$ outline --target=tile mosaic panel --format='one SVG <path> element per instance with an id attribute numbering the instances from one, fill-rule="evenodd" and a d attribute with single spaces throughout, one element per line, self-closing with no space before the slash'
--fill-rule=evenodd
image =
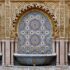
<path id="1" fill-rule="evenodd" d="M 52 34 L 52 30 L 51 23 L 47 16 L 45 15 L 41 12 L 35 11 L 31 11 L 33 12 L 30 12 L 26 14 L 23 16 L 22 17 L 20 21 L 19 30 L 18 29 L 19 34 L 18 43 L 18 53 L 24 53 L 35 54 L 39 54 L 37 53 L 41 54 L 40 53 L 46 54 L 44 53 L 52 53 L 52 38 L 51 40 Z"/>

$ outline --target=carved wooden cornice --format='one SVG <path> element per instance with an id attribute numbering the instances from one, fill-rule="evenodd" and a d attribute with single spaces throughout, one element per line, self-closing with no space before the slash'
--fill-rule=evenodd
<path id="1" fill-rule="evenodd" d="M 54 15 L 50 13 L 48 9 L 44 9 L 42 6 L 38 6 L 34 5 L 35 6 L 27 6 L 27 9 L 21 10 L 21 12 L 17 15 L 16 16 L 15 20 L 14 20 L 12 25 L 13 27 L 13 29 L 11 33 L 11 38 L 15 38 L 18 37 L 18 29 L 19 21 L 22 16 L 24 16 L 24 14 L 28 12 L 34 11 L 37 10 L 35 11 L 40 11 L 46 14 L 49 19 L 50 19 L 52 23 L 50 24 L 52 24 L 53 32 L 52 36 L 55 38 L 58 38 L 59 36 L 59 30 L 57 26 L 57 22 L 54 17 Z"/>
<path id="2" fill-rule="evenodd" d="M 59 2 L 59 0 L 9 0 L 12 2 Z M 0 0 L 0 2 L 5 2 L 5 0 Z"/>
<path id="3" fill-rule="evenodd" d="M 55 2 L 53 3 L 57 2 L 61 2 L 58 0 L 11 0 L 11 2 Z M 70 2 L 70 0 L 65 0 L 65 2 Z"/>
<path id="4" fill-rule="evenodd" d="M 58 0 L 9 0 L 12 2 L 52 2 L 56 3 L 57 2 L 61 2 Z M 70 2 L 70 0 L 65 0 L 65 2 L 68 2 L 66 3 Z M 0 2 L 5 2 L 5 0 L 0 0 Z"/>
<path id="5" fill-rule="evenodd" d="M 5 0 L 0 0 L 0 2 L 5 2 Z"/>
<path id="6" fill-rule="evenodd" d="M 58 2 L 60 1 L 55 1 L 51 0 L 53 1 L 43 0 L 11 0 L 11 2 Z"/>

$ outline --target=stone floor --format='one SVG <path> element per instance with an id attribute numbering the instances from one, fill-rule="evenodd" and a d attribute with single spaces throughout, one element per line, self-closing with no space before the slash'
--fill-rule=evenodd
<path id="1" fill-rule="evenodd" d="M 0 66 L 0 70 L 70 70 L 70 66 Z"/>

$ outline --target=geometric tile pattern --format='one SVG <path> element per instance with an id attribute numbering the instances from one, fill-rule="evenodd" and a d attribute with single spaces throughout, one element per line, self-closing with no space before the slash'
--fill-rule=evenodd
<path id="1" fill-rule="evenodd" d="M 52 34 L 52 28 L 51 23 L 47 16 L 41 12 L 35 11 L 31 12 L 30 12 L 26 14 L 23 16 L 22 17 L 20 20 L 19 28 L 18 33 L 19 33 L 18 44 L 18 53 L 22 53 L 23 55 L 23 53 L 34 54 L 39 54 L 43 53 L 44 54 L 48 53 L 52 53 L 52 38 L 51 40 Z"/>

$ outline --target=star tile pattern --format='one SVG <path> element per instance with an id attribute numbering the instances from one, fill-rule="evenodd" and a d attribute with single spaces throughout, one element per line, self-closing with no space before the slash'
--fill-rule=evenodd
<path id="1" fill-rule="evenodd" d="M 52 34 L 52 30 L 51 23 L 47 16 L 42 13 L 43 12 L 33 11 L 35 12 L 31 12 L 27 13 L 24 17 L 23 15 L 20 21 L 19 28 L 18 32 L 19 32 L 18 47 L 18 53 L 22 53 L 33 54 L 39 54 L 43 53 L 44 54 L 48 53 L 52 53 L 52 38 L 51 40 Z"/>

